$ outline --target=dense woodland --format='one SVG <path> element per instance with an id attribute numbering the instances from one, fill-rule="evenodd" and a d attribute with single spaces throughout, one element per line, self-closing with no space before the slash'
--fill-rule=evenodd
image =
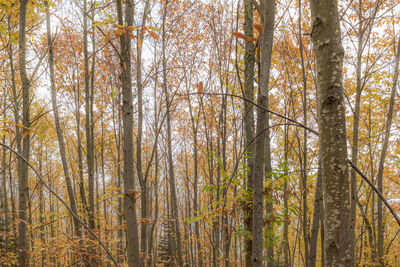
<path id="1" fill-rule="evenodd" d="M 400 9 L 398 0 L 106 0 L 0 0 L 0 266 L 257 266 L 275 267 L 302 266 L 400 266 L 400 131 L 398 82 L 400 54 Z"/>

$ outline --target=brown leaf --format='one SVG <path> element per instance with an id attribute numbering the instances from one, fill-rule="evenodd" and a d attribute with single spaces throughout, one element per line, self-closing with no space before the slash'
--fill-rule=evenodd
<path id="1" fill-rule="evenodd" d="M 124 29 L 124 27 L 123 26 L 118 24 L 114 24 L 113 27 L 115 28 Z"/>
<path id="2" fill-rule="evenodd" d="M 263 26 L 259 24 L 255 24 L 253 25 L 254 29 L 255 29 L 260 33 L 262 33 L 263 27 Z"/>
<path id="3" fill-rule="evenodd" d="M 237 32 L 232 32 L 232 36 L 233 35 L 238 38 L 240 38 L 246 40 L 247 39 L 245 35 L 241 33 Z"/>
<path id="4" fill-rule="evenodd" d="M 119 29 L 115 29 L 114 32 L 115 36 L 119 37 L 120 36 L 124 34 L 125 30 L 126 29 L 117 28 Z"/>

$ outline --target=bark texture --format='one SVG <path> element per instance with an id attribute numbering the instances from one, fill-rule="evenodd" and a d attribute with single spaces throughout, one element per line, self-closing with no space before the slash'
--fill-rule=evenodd
<path id="1" fill-rule="evenodd" d="M 311 0 L 313 47 L 317 66 L 318 98 L 318 117 L 320 150 L 325 209 L 324 214 L 324 221 L 325 231 L 324 236 L 325 262 L 326 266 L 351 266 L 353 261 L 351 258 L 349 237 L 350 229 L 350 211 L 349 188 L 346 141 L 345 111 L 343 101 L 343 92 L 342 75 L 344 51 L 342 45 L 339 16 L 336 0 Z"/>
<path id="2" fill-rule="evenodd" d="M 252 104 L 248 103 L 248 101 L 244 101 L 244 114 L 243 114 L 245 133 L 245 144 L 247 148 L 247 161 L 246 163 L 248 168 L 247 179 L 247 190 L 249 199 L 252 195 L 253 189 L 254 152 L 254 146 L 253 142 L 255 125 L 254 120 L 254 109 Z M 244 97 L 250 101 L 254 101 L 254 79 L 255 57 L 255 50 L 254 43 L 250 41 L 246 41 L 245 46 L 245 74 L 244 93 Z M 252 253 L 252 220 L 253 212 L 252 205 L 245 204 L 244 211 L 245 212 L 244 225 L 249 234 L 245 240 L 245 258 L 247 267 L 251 267 L 252 263 L 251 259 Z M 244 31 L 247 38 L 251 38 L 254 36 L 253 31 L 253 15 L 254 9 L 252 0 L 245 0 L 244 3 L 245 10 L 244 27 Z M 247 204 L 250 201 L 246 201 Z"/>

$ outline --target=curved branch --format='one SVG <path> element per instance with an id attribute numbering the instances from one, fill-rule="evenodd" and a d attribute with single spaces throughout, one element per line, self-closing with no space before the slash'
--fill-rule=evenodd
<path id="1" fill-rule="evenodd" d="M 58 195 L 50 186 L 45 183 L 43 178 L 42 176 L 30 162 L 22 155 L 7 145 L 1 142 L 0 141 L 0 146 L 4 147 L 10 151 L 15 154 L 20 158 L 32 169 L 43 185 L 44 186 L 64 205 L 72 216 L 94 237 L 103 248 L 106 252 L 109 257 L 113 262 L 116 266 L 118 266 L 117 262 L 109 250 L 96 234 L 81 220 L 77 214 L 72 211 L 72 210 L 61 196 Z"/>
<path id="2" fill-rule="evenodd" d="M 227 93 L 214 93 L 196 92 L 198 93 L 181 94 L 184 95 L 197 95 L 199 94 L 215 96 L 229 96 L 241 99 L 249 103 L 250 103 L 256 107 L 276 116 L 294 123 L 294 127 L 295 126 L 301 127 L 318 136 L 319 134 L 317 131 L 293 119 L 289 118 L 274 111 L 267 109 L 248 99 L 244 97 L 238 95 Z M 368 178 L 360 169 L 355 166 L 351 160 L 347 159 L 348 164 L 363 178 L 378 196 L 386 206 L 389 210 L 395 219 L 398 225 L 400 226 L 400 219 L 397 214 L 380 191 Z"/>

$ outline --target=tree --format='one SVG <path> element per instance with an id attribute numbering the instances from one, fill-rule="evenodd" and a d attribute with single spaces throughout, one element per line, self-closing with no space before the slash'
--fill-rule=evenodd
<path id="1" fill-rule="evenodd" d="M 269 118 L 268 113 L 264 110 L 259 108 L 257 111 L 257 119 L 255 139 L 255 148 L 253 194 L 253 245 L 252 258 L 253 266 L 263 266 L 263 242 L 264 198 L 264 176 L 269 176 L 272 170 L 271 163 L 269 128 Z M 260 41 L 260 56 L 259 85 L 257 99 L 258 106 L 268 109 L 269 105 L 268 93 L 269 89 L 270 68 L 271 66 L 273 41 L 275 10 L 275 1 L 271 0 L 263 0 L 260 5 L 262 25 L 262 29 Z M 267 196 L 267 203 L 266 207 L 268 224 L 266 230 L 269 237 L 273 232 L 273 224 L 271 220 L 272 212 L 272 193 L 269 186 Z M 267 253 L 267 266 L 273 266 L 273 247 L 270 241 Z"/>
<path id="2" fill-rule="evenodd" d="M 123 132 L 123 167 L 124 195 L 124 211 L 127 228 L 126 233 L 128 262 L 129 266 L 142 265 L 142 260 L 139 254 L 139 245 L 137 224 L 136 209 L 135 205 L 136 201 L 136 192 L 134 189 L 134 185 L 133 134 L 133 111 L 132 88 L 130 48 L 130 37 L 127 30 L 124 30 L 123 34 L 120 35 L 120 43 L 121 49 L 120 58 L 121 72 L 122 94 L 122 110 Z M 123 19 L 122 8 L 122 0 L 116 0 L 117 7 L 118 21 L 119 25 L 126 25 L 126 27 L 132 26 L 133 22 L 134 8 L 134 3 L 129 0 L 125 2 L 125 19 Z"/>
<path id="3" fill-rule="evenodd" d="M 342 46 L 339 15 L 336 1 L 320 0 L 311 0 L 312 24 L 312 37 L 317 70 L 318 123 L 322 174 L 322 181 L 324 188 L 324 199 L 325 207 L 324 214 L 325 236 L 324 244 L 325 248 L 325 266 L 351 266 L 353 259 L 351 259 L 349 234 L 350 228 L 350 207 L 346 139 L 345 111 L 343 100 L 343 92 L 342 75 L 344 51 Z"/>
<path id="4" fill-rule="evenodd" d="M 30 82 L 28 78 L 26 64 L 26 17 L 28 0 L 20 0 L 19 32 L 19 63 L 20 75 L 22 86 L 22 97 L 23 101 L 22 114 L 22 155 L 29 160 L 30 150 Z M 28 266 L 28 252 L 27 227 L 27 208 L 29 195 L 28 178 L 28 164 L 21 159 L 18 160 L 19 192 L 19 203 L 18 242 L 19 251 L 18 258 L 19 265 L 22 267 Z"/>

